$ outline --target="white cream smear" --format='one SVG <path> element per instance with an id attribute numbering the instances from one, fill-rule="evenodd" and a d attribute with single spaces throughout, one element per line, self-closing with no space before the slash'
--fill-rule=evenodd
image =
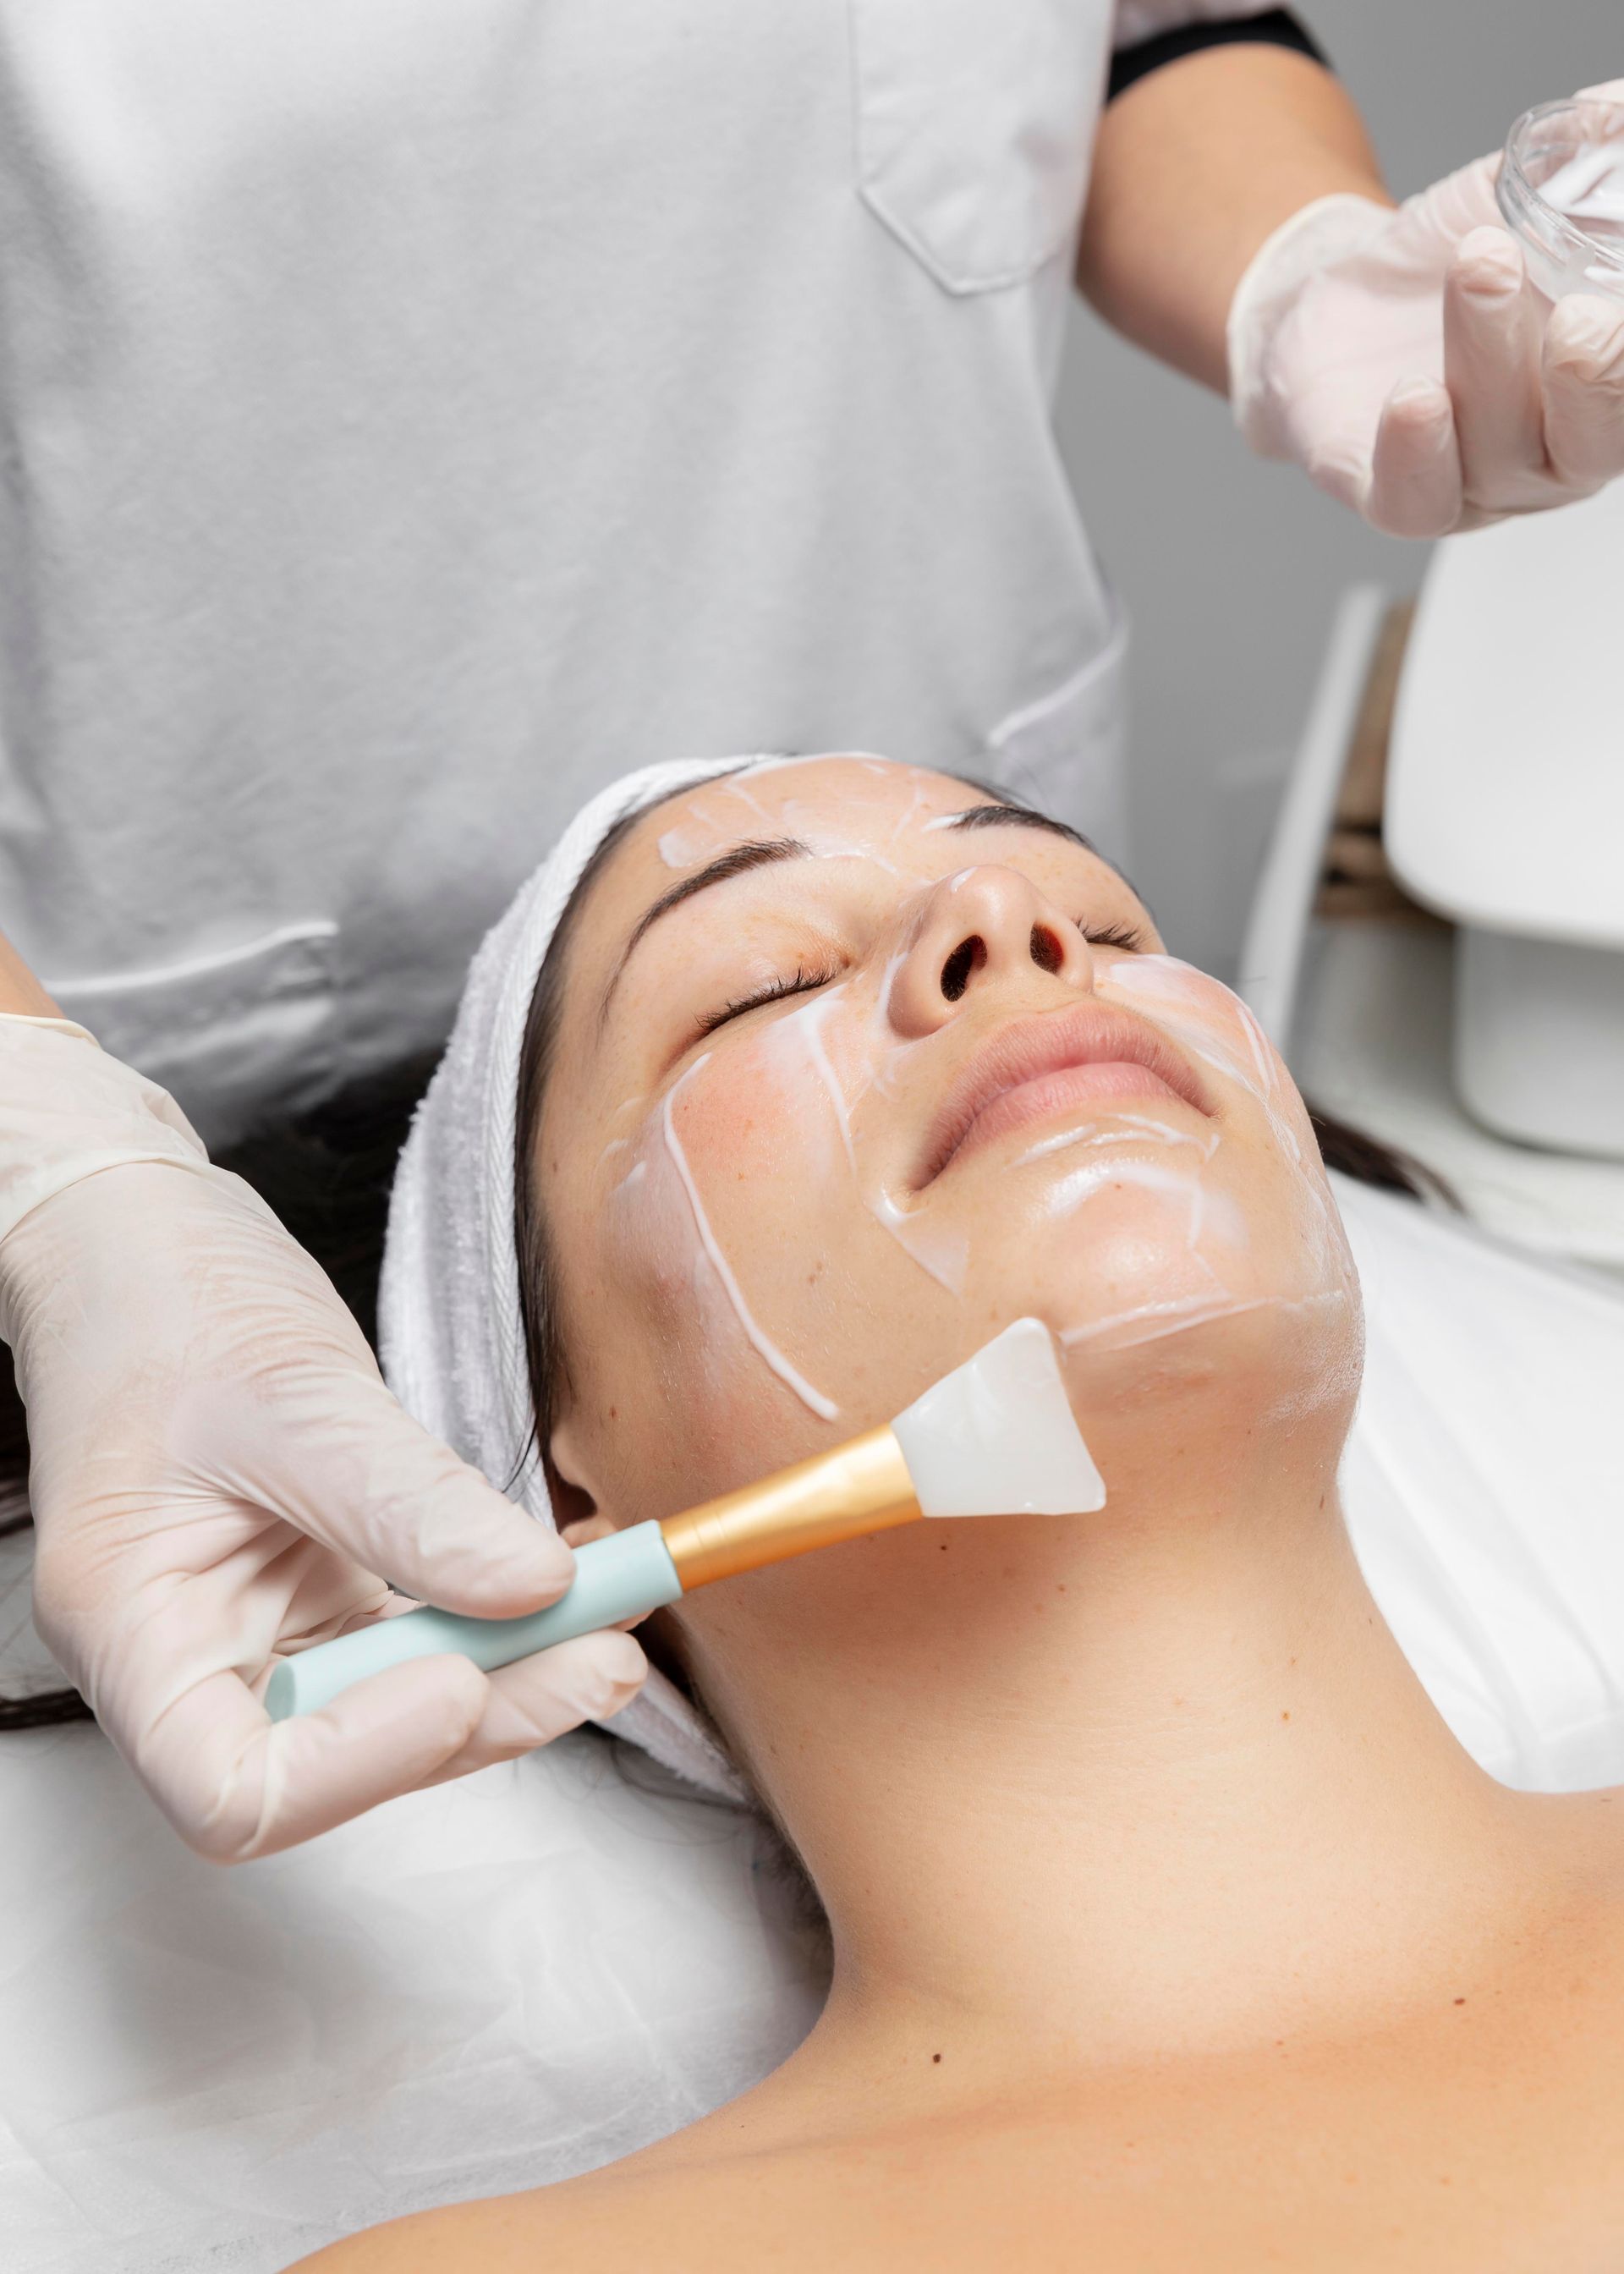
<path id="1" fill-rule="evenodd" d="M 660 1107 L 664 1142 L 687 1196 L 699 1240 L 747 1338 L 772 1371 L 812 1412 L 826 1421 L 837 1419 L 839 1408 L 808 1381 L 758 1326 L 734 1275 L 713 1232 L 674 1125 L 673 1104 L 681 1089 L 709 1061 L 710 1052 L 698 1058 L 666 1094 Z"/>
<path id="2" fill-rule="evenodd" d="M 657 839 L 658 856 L 668 868 L 688 868 L 727 852 L 738 842 L 741 830 L 770 839 L 790 838 L 801 840 L 817 858 L 867 860 L 891 876 L 903 873 L 879 847 L 892 849 L 931 792 L 923 776 L 911 782 L 909 805 L 898 815 L 885 790 L 842 797 L 839 826 L 831 826 L 827 804 L 786 794 L 770 812 L 754 793 L 763 776 L 838 759 L 853 764 L 889 786 L 899 770 L 892 764 L 864 752 L 763 758 L 689 795 L 688 817 Z M 866 816 L 873 825 L 866 836 L 861 826 Z"/>
<path id="3" fill-rule="evenodd" d="M 1145 1115 L 1116 1108 L 1111 1111 L 1110 1120 L 1123 1128 L 1134 1131 L 1153 1142 L 1164 1146 L 1189 1148 L 1199 1153 L 1203 1161 L 1210 1160 L 1220 1141 L 1216 1129 L 1203 1137 L 1155 1120 Z M 1113 1141 L 1113 1133 L 1091 1124 L 1063 1131 L 1036 1142 L 1018 1156 L 1013 1165 L 1018 1168 L 1058 1151 Z"/>
<path id="4" fill-rule="evenodd" d="M 1068 1346 L 1109 1338 L 1109 1347 L 1124 1348 L 1182 1333 L 1220 1319 L 1266 1309 L 1304 1311 L 1342 1305 L 1348 1299 L 1342 1291 L 1333 1289 L 1297 1298 L 1272 1295 L 1244 1299 L 1224 1296 L 1205 1300 L 1199 1297 L 1172 1299 L 1139 1306 L 1058 1331 L 1061 1343 Z"/>
<path id="5" fill-rule="evenodd" d="M 1181 1174 L 1154 1163 L 1129 1157 L 1087 1163 L 1071 1171 L 1052 1188 L 1044 1204 L 1049 1216 L 1069 1214 L 1096 1194 L 1132 1184 L 1162 1195 L 1185 1213 L 1184 1240 L 1186 1250 L 1214 1285 L 1222 1284 L 1211 1262 L 1200 1251 L 1203 1239 L 1214 1232 L 1229 1248 L 1237 1250 L 1246 1246 L 1249 1236 L 1244 1216 L 1229 1195 L 1211 1193 L 1198 1172 Z"/>
<path id="6" fill-rule="evenodd" d="M 1289 1311 L 1347 1304 L 1352 1282 L 1351 1261 L 1339 1216 L 1316 1157 L 1309 1157 L 1290 1118 L 1275 1057 L 1250 1007 L 1218 983 L 1168 955 L 1139 954 L 1112 960 L 1095 975 L 1101 990 L 1123 994 L 1194 1057 L 1248 1093 L 1259 1105 L 1282 1156 L 1296 1170 L 1299 1266 L 1309 1290 L 1302 1294 L 1239 1295 L 1227 1286 L 1205 1254 L 1196 1257 L 1214 1282 L 1213 1291 L 1147 1304 L 1060 1330 L 1064 1343 L 1098 1342 L 1123 1346 L 1189 1331 L 1218 1317 L 1267 1307 Z M 1211 1012 L 1220 1008 L 1238 1032 L 1229 1038 L 1214 1030 Z M 1225 1199 L 1232 1215 L 1225 1236 L 1245 1231 L 1238 1210 Z M 1192 1216 L 1189 1245 L 1194 1256 L 1197 1220 Z"/>
<path id="7" fill-rule="evenodd" d="M 963 1293 L 969 1257 L 969 1240 L 964 1232 L 925 1223 L 882 1185 L 867 1186 L 859 1172 L 851 1121 L 852 1108 L 881 1075 L 871 1071 L 850 1099 L 830 1058 L 822 1029 L 847 990 L 837 983 L 775 1023 L 771 1045 L 778 1055 L 788 1049 L 801 1050 L 831 1109 L 859 1195 L 871 1216 L 926 1273 L 951 1293 Z M 881 987 L 881 1005 L 888 1007 L 892 981 L 905 957 L 898 955 L 887 963 Z M 894 1052 L 883 1050 L 881 1063 Z"/>

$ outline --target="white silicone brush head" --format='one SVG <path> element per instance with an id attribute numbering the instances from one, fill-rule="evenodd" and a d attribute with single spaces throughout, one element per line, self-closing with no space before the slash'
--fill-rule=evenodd
<path id="1" fill-rule="evenodd" d="M 926 1517 L 1089 1512 L 1105 1506 L 1106 1488 L 1071 1412 L 1050 1333 L 1040 1320 L 1026 1317 L 1012 1324 L 972 1359 L 932 1387 L 891 1424 Z"/>

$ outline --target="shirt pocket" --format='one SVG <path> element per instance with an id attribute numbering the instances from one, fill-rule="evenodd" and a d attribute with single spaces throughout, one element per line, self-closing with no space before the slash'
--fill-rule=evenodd
<path id="1" fill-rule="evenodd" d="M 1111 9 L 1101 0 L 851 0 L 858 192 L 873 212 L 949 292 L 969 295 L 1018 284 L 1071 243 L 1079 224 L 1108 64 Z"/>
<path id="2" fill-rule="evenodd" d="M 105 1049 L 172 1093 L 211 1150 L 232 1143 L 268 1109 L 282 1118 L 313 1102 L 329 1086 L 336 1062 L 335 987 L 338 926 L 328 919 L 309 919 L 289 923 L 246 942 L 157 966 L 45 983 L 66 1016 L 84 1025 Z"/>

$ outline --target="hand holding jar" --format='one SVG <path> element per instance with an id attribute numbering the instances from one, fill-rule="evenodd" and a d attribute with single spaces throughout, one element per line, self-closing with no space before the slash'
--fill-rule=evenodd
<path id="1" fill-rule="evenodd" d="M 1624 230 L 1578 211 L 1605 184 L 1589 183 L 1563 212 L 1539 194 L 1542 182 L 1560 200 L 1576 154 L 1620 141 L 1616 177 L 1624 184 L 1624 81 L 1519 119 L 1506 151 L 1482 157 L 1393 209 L 1365 197 L 1338 193 L 1305 206 L 1262 245 L 1237 289 L 1229 321 L 1229 389 L 1238 425 L 1259 455 L 1298 462 L 1316 482 L 1387 533 L 1428 538 L 1586 497 L 1624 470 Z"/>

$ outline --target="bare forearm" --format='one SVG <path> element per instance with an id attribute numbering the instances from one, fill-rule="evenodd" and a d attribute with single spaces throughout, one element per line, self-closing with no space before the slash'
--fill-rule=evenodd
<path id="1" fill-rule="evenodd" d="M 0 933 L 0 1015 L 62 1016 L 58 1007 L 5 937 Z"/>
<path id="2" fill-rule="evenodd" d="M 1392 203 L 1358 112 L 1333 75 L 1310 58 L 1274 46 L 1236 44 L 1191 54 L 1138 80 L 1108 107 L 1100 129 L 1077 268 L 1079 288 L 1108 323 L 1148 351 L 1222 393 L 1226 388 L 1225 322 L 1235 288 L 1257 247 L 1290 215 L 1322 195 L 1348 191 Z"/>

